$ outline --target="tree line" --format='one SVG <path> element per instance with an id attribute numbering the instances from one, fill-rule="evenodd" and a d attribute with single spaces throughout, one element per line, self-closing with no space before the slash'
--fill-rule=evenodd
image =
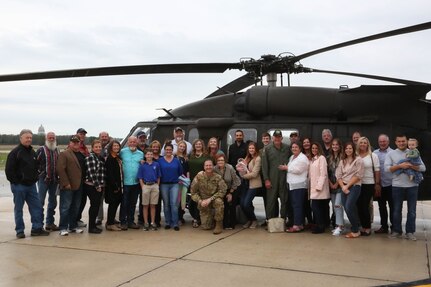
<path id="1" fill-rule="evenodd" d="M 0 134 L 0 145 L 14 145 L 19 143 L 19 135 L 5 134 Z M 39 145 L 43 145 L 45 142 L 45 135 L 41 135 L 35 134 L 33 136 L 33 143 L 31 143 L 35 146 Z M 57 140 L 57 144 L 60 145 L 66 145 L 69 143 L 70 135 L 58 135 L 56 136 Z M 90 143 L 95 139 L 97 139 L 97 137 L 91 136 L 86 138 L 86 143 Z"/>

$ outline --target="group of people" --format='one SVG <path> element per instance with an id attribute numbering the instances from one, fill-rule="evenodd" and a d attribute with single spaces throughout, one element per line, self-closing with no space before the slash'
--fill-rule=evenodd
<path id="1" fill-rule="evenodd" d="M 28 203 L 32 223 L 31 236 L 48 235 L 50 231 L 59 231 L 61 236 L 66 236 L 70 233 L 81 233 L 86 225 L 81 219 L 88 197 L 90 204 L 88 211 L 88 233 L 98 234 L 102 232 L 103 208 L 104 202 L 108 203 L 106 230 L 115 231 L 131 229 L 156 230 L 161 227 L 161 207 L 163 202 L 164 228 L 179 231 L 184 219 L 185 208 L 189 210 L 194 228 L 211 229 L 215 235 L 236 227 L 238 209 L 245 219 L 242 228 L 256 228 L 258 224 L 252 200 L 260 194 L 264 201 L 266 219 L 263 226 L 273 218 L 281 217 L 286 220 L 286 233 L 300 232 L 310 227 L 313 234 L 323 233 L 332 224 L 332 234 L 352 238 L 371 235 L 372 199 L 378 199 L 382 227 L 374 233 L 390 233 L 389 237 L 397 238 L 402 236 L 401 215 L 403 199 L 407 197 L 408 209 L 405 238 L 414 240 L 417 193 L 425 168 L 417 148 L 417 141 L 400 134 L 395 140 L 396 150 L 390 149 L 388 136 L 383 134 L 378 137 L 379 148 L 372 152 L 369 140 L 356 132 L 352 135 L 352 142 L 341 143 L 327 128 L 322 131 L 322 144 L 309 138 L 299 139 L 298 132 L 290 132 L 290 145 L 283 143 L 282 130 L 275 130 L 272 135 L 265 132 L 262 136 L 263 148 L 259 149 L 257 143 L 252 141 L 245 142 L 243 130 L 235 131 L 235 142 L 228 147 L 228 156 L 221 150 L 218 138 L 209 138 L 207 145 L 201 138 L 190 143 L 184 140 L 184 131 L 180 126 L 173 130 L 174 139 L 163 144 L 156 140 L 147 145 L 147 135 L 142 130 L 135 136 L 130 136 L 122 149 L 120 142 L 110 139 L 108 132 L 101 132 L 98 139 L 91 142 L 91 152 L 85 144 L 86 132 L 82 127 L 70 139 L 68 148 L 59 153 L 54 132 L 46 133 L 46 143 L 35 152 L 31 146 L 32 134 L 30 130 L 21 130 L 20 143 L 8 156 L 6 167 L 6 175 L 11 184 L 15 207 L 16 238 L 24 238 L 23 204 Z M 54 219 L 58 193 L 60 200 L 60 218 L 58 227 Z M 350 232 L 345 232 L 344 211 L 351 224 Z M 44 213 L 45 199 L 48 193 L 46 219 Z M 139 210 L 136 221 L 136 206 L 139 200 Z M 329 202 L 332 202 L 332 219 L 330 215 Z M 118 221 L 117 214 L 120 206 Z"/>
<path id="2" fill-rule="evenodd" d="M 289 221 L 293 220 L 293 225 L 285 231 L 290 232 L 299 232 L 304 230 L 305 217 L 312 228 L 312 233 L 324 233 L 327 226 L 333 225 L 332 234 L 337 236 L 346 233 L 345 238 L 357 238 L 361 236 L 368 236 L 372 234 L 371 225 L 373 218 L 373 199 L 378 201 L 381 220 L 381 227 L 375 233 L 387 234 L 390 230 L 389 238 L 400 238 L 403 233 L 401 224 L 403 200 L 406 196 L 408 209 L 405 233 L 405 239 L 416 240 L 415 234 L 416 206 L 418 191 L 418 186 L 423 179 L 425 168 L 417 148 L 419 142 L 415 139 L 409 139 L 404 135 L 396 135 L 395 142 L 397 149 L 393 150 L 389 147 L 390 139 L 385 133 L 378 136 L 378 148 L 372 152 L 370 140 L 357 132 L 353 133 L 352 140 L 342 144 L 338 138 L 333 138 L 330 129 L 323 129 L 322 134 L 322 145 L 308 138 L 304 138 L 300 142 L 296 134 L 291 140 L 291 155 L 288 163 L 279 167 L 287 172 L 287 178 L 290 202 L 287 206 L 292 209 Z M 344 211 L 347 216 L 351 225 L 350 232 L 345 232 Z M 332 219 L 329 215 L 329 201 L 332 201 Z M 386 206 L 389 205 L 389 213 Z"/>

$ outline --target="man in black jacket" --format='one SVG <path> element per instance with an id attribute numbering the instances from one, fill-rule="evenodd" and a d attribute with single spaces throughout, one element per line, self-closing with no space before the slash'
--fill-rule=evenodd
<path id="1" fill-rule="evenodd" d="M 229 146 L 228 151 L 228 162 L 236 171 L 236 166 L 239 159 L 245 159 L 247 152 L 247 144 L 244 140 L 244 134 L 242 130 L 235 130 L 235 142 Z M 241 184 L 233 194 L 232 198 L 231 205 L 235 206 L 239 205 L 241 193 L 242 195 L 248 188 L 245 180 L 241 179 Z M 236 213 L 232 213 L 230 220 L 231 226 L 235 226 L 237 222 Z M 241 216 L 238 220 L 240 224 L 244 224 L 245 216 Z M 241 213 L 242 215 L 242 210 Z"/>
<path id="2" fill-rule="evenodd" d="M 25 238 L 23 215 L 23 211 L 24 201 L 28 205 L 31 217 L 32 227 L 31 232 L 31 236 L 49 235 L 49 233 L 43 229 L 42 210 L 42 206 L 36 188 L 36 183 L 38 180 L 38 165 L 37 156 L 31 145 L 32 141 L 32 131 L 25 129 L 20 132 L 20 144 L 9 153 L 6 163 L 6 176 L 11 185 L 14 201 L 14 210 L 16 237 L 19 238 Z"/>
<path id="3" fill-rule="evenodd" d="M 247 152 L 247 145 L 244 141 L 244 134 L 242 130 L 237 130 L 235 133 L 235 142 L 229 146 L 228 152 L 229 160 L 228 158 L 228 163 L 234 167 L 236 170 L 236 166 L 239 158 L 245 159 Z"/>

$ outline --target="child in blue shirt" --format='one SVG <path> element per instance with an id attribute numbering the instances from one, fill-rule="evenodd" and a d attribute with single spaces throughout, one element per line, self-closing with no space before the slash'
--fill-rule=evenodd
<path id="1" fill-rule="evenodd" d="M 154 221 L 155 218 L 156 206 L 158 204 L 159 194 L 159 188 L 161 173 L 159 164 L 155 161 L 153 161 L 153 153 L 151 149 L 145 149 L 145 162 L 140 165 L 138 172 L 138 177 L 142 191 L 142 199 L 144 222 L 144 230 L 147 231 L 151 228 L 151 230 L 157 230 L 157 226 Z M 150 212 L 152 221 L 150 226 L 148 219 L 148 207 L 150 207 Z"/>

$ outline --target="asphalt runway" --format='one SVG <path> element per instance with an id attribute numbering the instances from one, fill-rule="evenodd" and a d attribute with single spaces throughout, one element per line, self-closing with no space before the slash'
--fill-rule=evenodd
<path id="1" fill-rule="evenodd" d="M 119 232 L 104 231 L 99 235 L 84 233 L 61 237 L 56 231 L 45 237 L 30 237 L 31 224 L 27 208 L 24 208 L 27 238 L 16 239 L 14 230 L 13 203 L 8 183 L 4 180 L 4 172 L 0 174 L 0 286 L 192 286 L 327 286 L 384 286 L 388 285 L 405 286 L 425 285 L 431 282 L 422 281 L 412 285 L 406 282 L 430 279 L 429 249 L 429 238 L 431 207 L 430 202 L 419 202 L 417 210 L 417 242 L 403 239 L 390 239 L 385 235 L 373 235 L 356 239 L 332 236 L 330 232 L 316 235 L 306 232 L 296 234 L 278 233 L 268 233 L 264 228 L 244 229 L 239 225 L 233 230 L 225 231 L 219 235 L 191 227 L 190 216 L 186 213 L 186 223 L 179 232 L 161 229 L 157 231 L 130 230 Z M 258 220 L 263 221 L 264 213 L 261 197 L 254 200 Z M 374 229 L 379 227 L 378 208 L 375 208 Z M 58 224 L 58 210 L 55 218 Z M 87 221 L 87 211 L 83 219 Z"/>

